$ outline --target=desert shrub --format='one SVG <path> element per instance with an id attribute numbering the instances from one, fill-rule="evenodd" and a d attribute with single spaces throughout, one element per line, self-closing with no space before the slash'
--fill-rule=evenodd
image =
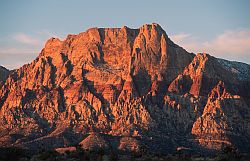
<path id="1" fill-rule="evenodd" d="M 110 155 L 110 161 L 117 161 L 118 160 L 118 156 L 117 153 L 115 153 L 111 152 Z"/>
<path id="2" fill-rule="evenodd" d="M 39 153 L 38 158 L 42 160 L 47 160 L 51 158 L 55 158 L 59 156 L 59 154 L 57 152 L 53 151 L 44 151 L 46 152 Z"/>
<path id="3" fill-rule="evenodd" d="M 220 153 L 216 158 L 215 156 L 215 161 L 235 161 L 240 159 L 240 158 L 239 154 L 237 150 L 234 146 L 230 145 L 226 146 L 223 148 L 221 155 Z"/>
<path id="4" fill-rule="evenodd" d="M 0 161 L 11 160 L 19 160 L 20 158 L 27 157 L 25 154 L 26 154 L 25 151 L 25 150 L 18 148 L 12 147 L 14 148 L 1 148 L 0 151 Z"/>

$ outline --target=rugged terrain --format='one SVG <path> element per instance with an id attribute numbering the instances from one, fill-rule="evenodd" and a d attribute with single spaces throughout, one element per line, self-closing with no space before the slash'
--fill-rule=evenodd
<path id="1" fill-rule="evenodd" d="M 165 31 L 157 24 L 144 24 L 140 29 L 131 29 L 125 26 L 121 28 L 92 28 L 76 35 L 68 35 L 66 39 L 62 41 L 56 38 L 49 39 L 37 58 L 32 62 L 10 72 L 1 68 L 0 77 L 2 84 L 0 90 L 0 147 L 17 147 L 35 150 L 44 149 L 52 149 L 79 146 L 84 149 L 99 149 L 126 152 L 147 150 L 158 153 L 171 153 L 178 147 L 184 147 L 201 151 L 215 151 L 220 150 L 227 146 L 234 146 L 241 152 L 250 152 L 250 65 L 216 58 L 208 54 L 202 53 L 194 54 L 187 51 L 170 40 Z"/>
<path id="2" fill-rule="evenodd" d="M 0 66 L 0 88 L 2 84 L 3 86 L 3 83 L 7 78 L 10 72 L 9 70 L 2 66 Z"/>

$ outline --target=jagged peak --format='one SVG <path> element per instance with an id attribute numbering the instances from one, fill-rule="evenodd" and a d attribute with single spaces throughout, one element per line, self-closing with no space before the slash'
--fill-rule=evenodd
<path id="1" fill-rule="evenodd" d="M 79 38 L 87 36 L 89 41 L 91 42 L 104 43 L 105 40 L 111 41 L 113 37 L 117 37 L 118 35 L 122 36 L 126 36 L 123 38 L 129 41 L 133 42 L 139 33 L 143 34 L 147 39 L 151 39 L 151 35 L 155 35 L 153 37 L 158 39 L 161 40 L 165 39 L 166 42 L 170 44 L 174 44 L 168 37 L 166 33 L 159 24 L 155 23 L 151 23 L 153 24 L 145 24 L 138 28 L 134 29 L 130 28 L 126 26 L 122 26 L 121 28 L 102 28 L 94 27 L 90 28 L 85 31 L 78 34 L 69 34 L 66 38 L 65 40 L 61 40 L 58 38 L 53 37 L 47 40 L 45 44 L 45 49 L 50 49 L 58 47 L 63 44 L 68 43 L 68 41 L 72 41 L 72 39 L 79 39 Z"/>
<path id="2" fill-rule="evenodd" d="M 57 44 L 63 42 L 58 38 L 51 37 L 50 40 L 49 38 L 45 44 L 45 47 L 52 46 L 50 45 L 54 46 L 54 44 Z"/>
<path id="3" fill-rule="evenodd" d="M 143 30 L 144 29 L 148 29 L 146 30 L 153 29 L 163 30 L 161 26 L 159 24 L 155 23 L 150 23 L 152 24 L 146 24 L 142 25 L 139 29 Z"/>
<path id="4" fill-rule="evenodd" d="M 2 66 L 0 66 L 0 70 L 9 71 L 6 67 Z"/>
<path id="5" fill-rule="evenodd" d="M 220 72 L 229 73 L 235 76 L 234 79 L 240 80 L 241 81 L 245 81 L 249 80 L 250 74 L 250 65 L 244 63 L 232 61 L 230 61 L 214 57 L 209 54 L 205 53 L 198 53 L 194 58 L 191 64 L 192 68 L 193 67 L 195 63 L 196 65 L 200 66 L 198 67 L 203 69 L 208 68 L 211 70 L 212 68 L 214 71 L 215 72 Z M 227 75 L 221 75 L 220 78 L 227 78 Z M 198 69 L 197 67 L 196 69 Z M 210 72 L 211 74 L 211 71 Z"/>
<path id="6" fill-rule="evenodd" d="M 157 35 L 155 36 L 160 37 L 162 34 L 167 37 L 167 34 L 166 33 L 159 24 L 155 23 L 151 23 L 153 24 L 145 24 L 141 27 L 139 29 L 140 33 L 144 34 L 144 35 L 150 39 L 151 37 L 151 35 Z"/>
<path id="7" fill-rule="evenodd" d="M 50 54 L 51 51 L 55 51 L 55 49 L 56 49 L 64 42 L 62 41 L 58 38 L 51 37 L 53 38 L 48 39 L 45 44 L 44 49 L 42 51 L 40 55 L 47 55 L 46 53 Z"/>
<path id="8" fill-rule="evenodd" d="M 10 73 L 10 72 L 11 71 L 6 68 L 2 66 L 0 66 L 0 87 L 1 85 L 1 81 L 5 81 Z"/>

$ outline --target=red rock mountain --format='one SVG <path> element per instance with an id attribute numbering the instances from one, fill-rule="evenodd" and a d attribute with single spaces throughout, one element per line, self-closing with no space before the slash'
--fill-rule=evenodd
<path id="1" fill-rule="evenodd" d="M 228 145 L 233 145 L 241 151 L 250 151 L 250 65 L 216 58 L 207 54 L 194 54 L 190 53 L 170 40 L 165 31 L 157 24 L 145 24 L 138 29 L 131 29 L 125 26 L 121 28 L 92 28 L 76 35 L 68 35 L 66 39 L 62 41 L 56 38 L 49 39 L 37 58 L 32 62 L 12 71 L 6 79 L 1 77 L 3 82 L 0 91 L 0 146 L 5 147 L 13 146 L 36 149 L 41 147 L 49 149 L 73 146 L 77 144 L 84 148 L 103 147 L 110 147 L 121 150 L 137 150 L 144 144 L 149 150 L 167 152 L 175 150 L 179 146 L 184 146 L 195 149 L 208 150 L 218 150 Z"/>
<path id="2" fill-rule="evenodd" d="M 0 88 L 1 86 L 5 80 L 6 80 L 8 76 L 10 71 L 4 67 L 0 66 Z"/>

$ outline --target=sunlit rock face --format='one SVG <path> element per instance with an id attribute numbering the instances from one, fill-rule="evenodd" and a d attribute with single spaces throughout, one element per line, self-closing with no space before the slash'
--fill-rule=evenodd
<path id="1" fill-rule="evenodd" d="M 140 147 L 144 146 L 153 151 L 159 150 L 165 152 L 173 151 L 178 146 L 185 146 L 198 149 L 218 150 L 227 145 L 233 145 L 241 150 L 250 151 L 250 122 L 249 118 L 250 92 L 250 66 L 246 64 L 219 59 L 203 53 L 196 55 L 188 52 L 171 41 L 159 24 L 144 24 L 140 29 L 131 29 L 125 26 L 121 28 L 92 28 L 77 35 L 68 35 L 64 41 L 54 38 L 49 39 L 36 59 L 32 62 L 6 75 L 0 70 L 2 82 L 0 93 L 0 146 L 15 146 L 36 149 L 40 147 L 51 149 L 65 147 L 78 144 L 85 149 L 96 147 L 103 148 L 115 147 L 119 150 L 130 151 L 139 151 Z"/>

